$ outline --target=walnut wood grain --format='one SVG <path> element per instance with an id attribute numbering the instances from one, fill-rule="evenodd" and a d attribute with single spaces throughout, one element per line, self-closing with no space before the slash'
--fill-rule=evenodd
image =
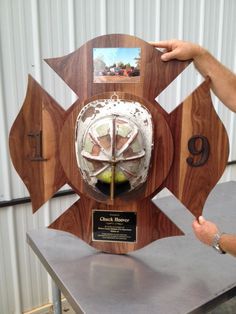
<path id="1" fill-rule="evenodd" d="M 76 202 L 55 221 L 50 226 L 50 228 L 66 231 L 74 234 L 82 239 L 87 243 L 97 249 L 106 252 L 118 254 L 122 254 L 139 249 L 152 242 L 158 239 L 171 236 L 183 235 L 183 232 L 170 220 L 147 198 L 139 202 L 134 201 L 126 205 L 113 207 L 103 203 L 97 202 L 83 196 Z M 137 239 L 136 243 L 118 242 L 92 241 L 92 209 L 109 210 L 114 210 L 136 212 L 137 214 Z"/>
<path id="2" fill-rule="evenodd" d="M 89 41 L 74 52 L 62 57 L 47 59 L 45 60 L 52 68 L 68 85 L 79 96 L 80 100 L 84 100 L 94 95 L 103 93 L 104 92 L 120 91 L 125 92 L 142 97 L 153 102 L 158 94 L 163 90 L 189 65 L 190 61 L 180 61 L 174 60 L 167 62 L 161 61 L 160 57 L 162 53 L 146 42 L 134 36 L 119 34 L 114 34 L 112 35 L 106 35 L 97 37 Z M 141 47 L 141 74 L 139 83 L 93 83 L 93 48 L 103 48 L 105 47 L 127 47 L 125 48 L 137 47 Z M 164 113 L 163 109 L 159 107 L 160 112 Z"/>
<path id="3" fill-rule="evenodd" d="M 216 113 L 211 100 L 209 82 L 208 80 L 200 85 L 191 95 L 170 114 L 169 119 L 169 125 L 173 134 L 175 156 L 172 165 L 171 170 L 166 180 L 165 186 L 197 217 L 201 215 L 203 207 L 207 197 L 222 175 L 227 163 L 229 151 L 229 146 L 227 133 L 223 124 Z M 209 157 L 206 163 L 199 167 L 193 167 L 188 164 L 187 158 L 191 156 L 194 157 L 195 162 L 200 159 L 200 155 L 192 156 L 188 148 L 188 140 L 195 135 L 201 135 L 207 138 L 210 146 Z"/>
<path id="4" fill-rule="evenodd" d="M 9 141 L 11 158 L 15 168 L 27 187 L 31 197 L 33 210 L 34 212 L 38 209 L 57 192 L 59 188 L 65 184 L 66 180 L 59 159 L 58 143 L 60 131 L 62 127 L 65 112 L 50 95 L 46 93 L 36 81 L 29 75 L 27 94 L 23 105 L 11 129 L 10 134 Z M 33 135 L 41 133 L 41 140 L 39 143 Z M 38 154 L 43 158 L 36 158 Z M 36 151 L 40 149 L 40 154 Z"/>

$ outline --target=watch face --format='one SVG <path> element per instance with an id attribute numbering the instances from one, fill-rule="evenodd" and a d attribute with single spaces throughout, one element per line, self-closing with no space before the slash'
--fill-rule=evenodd
<path id="1" fill-rule="evenodd" d="M 220 248 L 219 244 L 215 245 L 213 247 L 217 252 L 221 254 L 225 254 L 227 252 L 225 252 Z"/>
<path id="2" fill-rule="evenodd" d="M 213 242 L 212 247 L 218 252 L 222 254 L 225 254 L 225 252 L 221 249 L 219 244 L 220 236 L 219 234 L 215 234 L 214 239 L 213 237 Z"/>
<path id="3" fill-rule="evenodd" d="M 220 248 L 218 244 L 214 245 L 213 244 L 213 248 L 219 252 L 221 251 Z"/>
<path id="4" fill-rule="evenodd" d="M 87 104 L 80 113 L 77 118 L 76 125 L 76 138 L 75 140 L 77 163 L 85 182 L 101 193 L 108 195 L 112 198 L 123 193 L 139 188 L 145 182 L 147 178 L 153 144 L 153 128 L 151 115 L 147 109 L 141 104 L 136 101 L 123 100 L 110 98 L 112 99 L 101 99 L 93 101 Z"/>

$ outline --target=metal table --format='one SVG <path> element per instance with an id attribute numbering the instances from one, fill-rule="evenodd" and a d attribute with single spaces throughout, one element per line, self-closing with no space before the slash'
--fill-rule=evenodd
<path id="1" fill-rule="evenodd" d="M 96 251 L 81 240 L 73 235 L 60 231 L 45 229 L 28 232 L 27 237 L 28 242 L 58 287 L 63 293 L 76 313 L 131 314 L 159 313 L 164 314 L 203 313 L 236 294 L 236 259 L 229 255 L 220 255 L 213 249 L 203 245 L 192 235 L 191 224 L 194 217 L 173 197 L 153 200 L 185 233 L 185 236 L 167 238 L 156 241 L 142 249 L 127 255 L 116 255 L 101 253 Z M 236 223 L 236 182 L 230 182 L 217 185 L 210 195 L 206 204 L 204 212 L 205 217 L 214 221 L 225 231 L 234 234 Z"/>

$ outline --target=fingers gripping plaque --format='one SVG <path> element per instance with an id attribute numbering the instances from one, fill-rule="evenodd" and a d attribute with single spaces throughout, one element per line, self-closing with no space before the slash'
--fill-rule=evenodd
<path id="1" fill-rule="evenodd" d="M 182 231 L 158 208 L 150 201 L 163 187 L 167 187 L 196 217 L 200 215 L 206 198 L 223 173 L 228 157 L 228 137 L 223 125 L 213 108 L 210 96 L 208 79 L 200 86 L 169 115 L 155 100 L 159 93 L 168 85 L 188 66 L 189 62 L 180 62 L 176 60 L 165 62 L 161 60 L 162 53 L 144 41 L 133 36 L 112 34 L 95 38 L 67 56 L 45 60 L 70 87 L 78 96 L 78 100 L 65 112 L 34 80 L 30 79 L 25 103 L 14 123 L 10 135 L 10 152 L 15 167 L 30 192 L 34 211 L 49 199 L 63 184 L 68 183 L 81 198 L 76 202 L 51 224 L 50 228 L 71 232 L 99 250 L 120 254 L 139 249 L 153 241 L 168 236 L 183 235 Z"/>

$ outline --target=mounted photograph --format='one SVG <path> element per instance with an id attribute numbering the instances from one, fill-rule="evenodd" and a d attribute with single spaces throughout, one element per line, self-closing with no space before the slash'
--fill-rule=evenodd
<path id="1" fill-rule="evenodd" d="M 93 48 L 93 70 L 94 76 L 93 83 L 140 83 L 140 75 L 141 53 L 141 48 L 121 48 Z"/>

